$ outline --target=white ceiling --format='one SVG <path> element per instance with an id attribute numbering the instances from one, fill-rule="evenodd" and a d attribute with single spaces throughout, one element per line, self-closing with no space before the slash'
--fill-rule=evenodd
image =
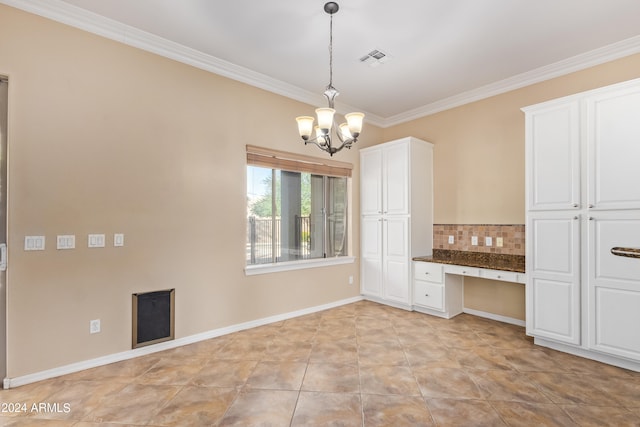
<path id="1" fill-rule="evenodd" d="M 387 126 L 627 55 L 640 52 L 640 0 L 393 0 L 341 0 L 339 12 L 334 16 L 334 86 L 340 90 L 338 109 L 343 111 L 356 109 L 365 112 L 372 123 Z M 323 10 L 324 0 L 0 0 L 4 3 L 136 46 L 312 104 L 325 104 L 321 94 L 329 80 L 328 65 L 329 17 Z M 375 48 L 391 56 L 391 61 L 374 68 L 360 62 L 359 58 Z"/>

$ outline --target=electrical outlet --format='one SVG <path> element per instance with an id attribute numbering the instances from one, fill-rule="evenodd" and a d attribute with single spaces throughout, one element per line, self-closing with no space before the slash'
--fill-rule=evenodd
<path id="1" fill-rule="evenodd" d="M 471 239 L 471 245 L 473 246 L 477 246 L 478 244 L 478 237 L 476 236 L 472 236 Z"/>
<path id="2" fill-rule="evenodd" d="M 448 238 L 448 244 L 454 244 L 455 240 L 453 235 L 449 235 Z"/>
<path id="3" fill-rule="evenodd" d="M 351 286 L 354 282 L 354 279 L 353 275 L 350 275 L 348 281 Z"/>
<path id="4" fill-rule="evenodd" d="M 503 247 L 503 238 L 501 237 L 497 237 L 496 240 L 496 246 L 499 247 Z"/>
<path id="5" fill-rule="evenodd" d="M 101 330 L 101 323 L 100 319 L 90 320 L 90 333 L 92 334 L 99 333 Z"/>
<path id="6" fill-rule="evenodd" d="M 485 236 L 485 246 L 490 247 L 488 246 L 492 246 L 493 242 L 492 241 L 492 237 L 487 236 L 486 238 Z"/>

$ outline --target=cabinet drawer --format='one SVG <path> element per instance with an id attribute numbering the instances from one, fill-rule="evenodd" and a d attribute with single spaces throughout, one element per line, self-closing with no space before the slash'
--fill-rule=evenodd
<path id="1" fill-rule="evenodd" d="M 469 276 L 480 277 L 480 270 L 479 268 L 463 266 L 455 265 L 447 265 L 445 272 L 448 273 L 460 275 Z"/>
<path id="2" fill-rule="evenodd" d="M 423 306 L 440 311 L 444 311 L 444 285 L 435 284 L 419 281 L 414 281 L 414 304 Z"/>
<path id="3" fill-rule="evenodd" d="M 489 279 L 506 281 L 513 282 L 518 282 L 518 273 L 514 272 L 497 270 L 493 270 L 483 269 L 481 273 L 481 277 Z"/>
<path id="4" fill-rule="evenodd" d="M 441 283 L 443 278 L 442 274 L 443 268 L 442 264 L 432 263 L 418 261 L 414 263 L 414 279 L 421 280 L 428 280 L 426 281 Z"/>

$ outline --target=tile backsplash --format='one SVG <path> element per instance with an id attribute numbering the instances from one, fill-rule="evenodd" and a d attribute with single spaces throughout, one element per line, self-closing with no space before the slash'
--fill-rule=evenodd
<path id="1" fill-rule="evenodd" d="M 517 255 L 525 255 L 525 225 L 517 224 L 434 224 L 433 229 L 433 248 L 465 251 Z M 491 237 L 491 246 L 486 245 L 486 237 Z M 472 245 L 472 238 L 477 236 L 477 245 Z M 453 244 L 448 243 L 450 235 L 455 239 Z M 498 238 L 502 238 L 502 247 L 498 246 Z"/>

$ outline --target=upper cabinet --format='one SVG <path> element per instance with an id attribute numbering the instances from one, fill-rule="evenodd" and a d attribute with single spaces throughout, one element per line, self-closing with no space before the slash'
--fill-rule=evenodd
<path id="1" fill-rule="evenodd" d="M 600 210 L 623 209 L 640 209 L 640 168 L 637 163 L 640 158 L 640 118 L 636 115 L 640 108 L 640 83 L 636 80 L 609 88 L 600 89 L 524 108 L 526 115 L 526 172 L 527 180 L 526 195 L 527 211 L 596 209 Z"/>
<path id="2" fill-rule="evenodd" d="M 361 187 L 361 215 L 405 215 L 409 214 L 409 164 L 410 146 L 408 142 L 394 143 L 361 151 L 361 178 L 367 184 Z"/>
<path id="3" fill-rule="evenodd" d="M 537 109 L 523 109 L 527 114 L 526 127 L 527 145 L 526 150 L 528 187 L 527 185 L 527 210 L 555 210 L 578 209 L 581 205 L 580 180 L 581 176 L 580 163 L 580 130 L 579 107 L 578 100 L 553 103 Z"/>
<path id="4" fill-rule="evenodd" d="M 588 167 L 588 208 L 601 210 L 620 209 L 640 209 L 640 115 L 640 83 L 614 91 L 601 93 L 587 98 L 585 103 L 586 135 L 589 162 Z"/>

